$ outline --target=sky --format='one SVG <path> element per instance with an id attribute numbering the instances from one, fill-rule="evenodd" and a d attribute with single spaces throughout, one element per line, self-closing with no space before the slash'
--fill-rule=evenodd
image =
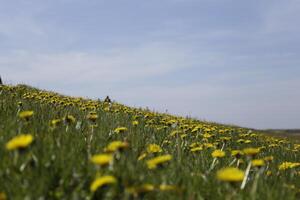
<path id="1" fill-rule="evenodd" d="M 300 128 L 300 26 L 297 25 L 300 19 L 300 0 L 253 0 L 249 1 L 229 0 L 88 0 L 0 0 L 0 74 L 4 82 L 10 84 L 21 83 L 69 95 L 103 99 L 107 95 L 116 101 L 130 106 L 148 108 L 157 111 L 184 116 L 195 117 L 199 119 L 260 129 L 271 128 Z"/>

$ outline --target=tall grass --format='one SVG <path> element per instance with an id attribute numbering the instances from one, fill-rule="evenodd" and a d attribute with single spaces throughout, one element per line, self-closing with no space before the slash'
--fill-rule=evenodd
<path id="1" fill-rule="evenodd" d="M 132 108 L 114 102 L 109 103 L 65 96 L 50 92 L 40 90 L 23 85 L 13 86 L 2 85 L 0 91 L 0 197 L 14 200 L 23 199 L 188 199 L 283 199 L 287 200 L 300 198 L 300 163 L 300 145 L 282 138 L 273 138 L 248 129 L 206 122 L 158 113 L 154 113 L 147 110 Z M 241 189 L 242 181 L 224 181 L 217 179 L 216 174 L 219 170 L 229 166 L 238 168 L 245 173 L 249 164 L 255 159 L 265 160 L 261 167 L 249 166 L 248 177 L 244 176 L 245 186 Z M 11 139 L 22 134 L 30 134 L 34 137 L 33 142 L 24 147 L 9 150 L 5 147 Z M 91 162 L 91 156 L 102 153 L 113 154 L 113 160 L 105 165 L 100 166 Z M 231 155 L 232 150 L 243 150 L 250 147 L 259 149 L 259 153 L 255 157 L 243 155 L 239 159 Z M 116 183 L 100 185 L 94 192 L 90 187 L 94 180 L 109 175 L 115 177 Z M 146 162 L 155 157 L 170 154 L 172 159 L 157 165 L 156 169 L 149 169 Z M 107 145 L 113 141 L 121 141 L 129 145 L 112 152 L 107 152 Z M 225 157 L 218 157 L 212 156 L 212 152 L 218 148 L 225 152 Z M 157 152 L 147 150 L 148 144 L 157 144 L 162 150 Z M 33 115 L 26 119 L 19 116 L 22 111 L 34 111 Z M 93 121 L 87 117 L 92 111 L 98 118 Z M 68 115 L 74 116 L 75 121 L 65 120 Z M 284 162 L 290 162 L 294 164 L 282 168 Z M 114 131 L 119 127 L 126 127 L 124 131 Z M 54 119 L 61 119 L 60 123 L 54 124 Z M 266 156 L 274 156 L 267 161 Z M 145 154 L 144 158 L 139 156 Z"/>

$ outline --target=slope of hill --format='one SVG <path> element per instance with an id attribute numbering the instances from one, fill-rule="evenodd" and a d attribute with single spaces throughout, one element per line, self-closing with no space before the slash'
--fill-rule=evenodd
<path id="1" fill-rule="evenodd" d="M 0 93 L 0 199 L 151 199 L 286 199 L 300 199 L 300 144 L 281 138 L 274 138 L 248 129 L 206 122 L 160 113 L 155 113 L 148 110 L 127 107 L 121 104 L 65 96 L 50 92 L 40 90 L 23 85 L 11 86 L 1 85 Z"/>

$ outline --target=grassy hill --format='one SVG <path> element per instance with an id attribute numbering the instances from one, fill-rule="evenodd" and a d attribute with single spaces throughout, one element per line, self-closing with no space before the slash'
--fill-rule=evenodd
<path id="1" fill-rule="evenodd" d="M 185 199 L 189 200 L 200 199 L 300 199 L 300 144 L 284 138 L 275 138 L 249 129 L 206 122 L 160 113 L 155 113 L 148 110 L 128 107 L 121 104 L 64 96 L 56 93 L 39 90 L 25 85 L 9 86 L 1 85 L 0 93 L 0 199 L 41 199 Z"/>

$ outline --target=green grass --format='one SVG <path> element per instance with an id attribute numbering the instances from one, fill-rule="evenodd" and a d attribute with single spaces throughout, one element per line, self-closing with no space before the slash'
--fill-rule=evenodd
<path id="1" fill-rule="evenodd" d="M 22 85 L 16 86 L 0 86 L 0 193 L 13 200 L 26 199 L 184 199 L 192 200 L 197 199 L 286 199 L 300 199 L 300 172 L 299 167 L 280 171 L 278 167 L 283 161 L 300 162 L 299 146 L 291 140 L 275 138 L 238 127 L 223 125 L 152 112 L 147 110 L 132 108 L 116 103 L 110 105 L 101 101 L 74 98 L 40 90 Z M 242 191 L 239 183 L 232 184 L 219 181 L 216 177 L 216 172 L 230 164 L 234 159 L 230 154 L 231 150 L 238 149 L 242 150 L 247 147 L 254 147 L 261 148 L 261 152 L 256 156 L 261 159 L 267 156 L 273 156 L 274 160 L 268 163 L 260 169 L 251 168 L 246 186 Z M 127 141 L 129 148 L 114 153 L 114 161 L 110 166 L 102 167 L 96 166 L 90 160 L 90 156 L 104 152 L 105 147 L 111 142 L 116 140 Z M 157 144 L 164 150 L 156 155 L 172 154 L 172 160 L 153 170 L 147 168 L 146 161 L 155 156 L 151 154 L 142 161 L 137 158 L 144 152 L 149 144 Z M 6 145 L 9 140 L 22 133 L 31 133 L 34 137 L 34 142 L 24 149 L 11 151 L 6 149 Z M 117 183 L 100 188 L 95 192 L 90 192 L 90 186 L 94 179 L 102 175 L 111 175 L 117 178 Z M 141 186 L 143 184 L 153 184 L 155 190 L 133 195 L 128 192 L 128 188 Z M 49 125 L 52 119 L 62 119 L 67 115 L 73 115 L 77 121 L 68 125 L 64 122 L 55 128 Z M 227 153 L 224 158 L 217 159 L 215 167 L 209 171 L 214 158 L 210 155 L 214 149 L 222 149 Z M 190 145 L 195 142 L 200 144 L 212 143 L 214 148 L 205 148 L 199 152 L 190 152 Z M 31 110 L 35 112 L 28 122 L 19 118 L 18 113 L 26 110 Z M 95 123 L 97 127 L 91 128 L 92 122 L 85 118 L 90 111 L 96 111 L 98 118 Z M 161 191 L 157 188 L 161 184 L 176 185 L 175 191 Z M 243 155 L 242 159 L 245 163 L 238 166 L 241 170 L 245 171 L 250 158 Z M 127 127 L 127 131 L 123 133 L 113 133 L 116 127 Z M 187 135 L 182 138 L 178 135 L 169 136 L 174 130 Z M 239 139 L 250 140 L 250 143 L 239 143 Z M 131 125 L 134 119 L 140 121 L 137 126 Z M 228 141 L 224 142 L 221 137 L 229 137 Z M 212 137 L 205 138 L 205 133 L 209 133 Z M 196 131 L 192 131 L 196 126 L 201 127 Z M 273 173 L 267 177 L 267 171 Z M 221 135 L 220 130 L 226 131 Z"/>

